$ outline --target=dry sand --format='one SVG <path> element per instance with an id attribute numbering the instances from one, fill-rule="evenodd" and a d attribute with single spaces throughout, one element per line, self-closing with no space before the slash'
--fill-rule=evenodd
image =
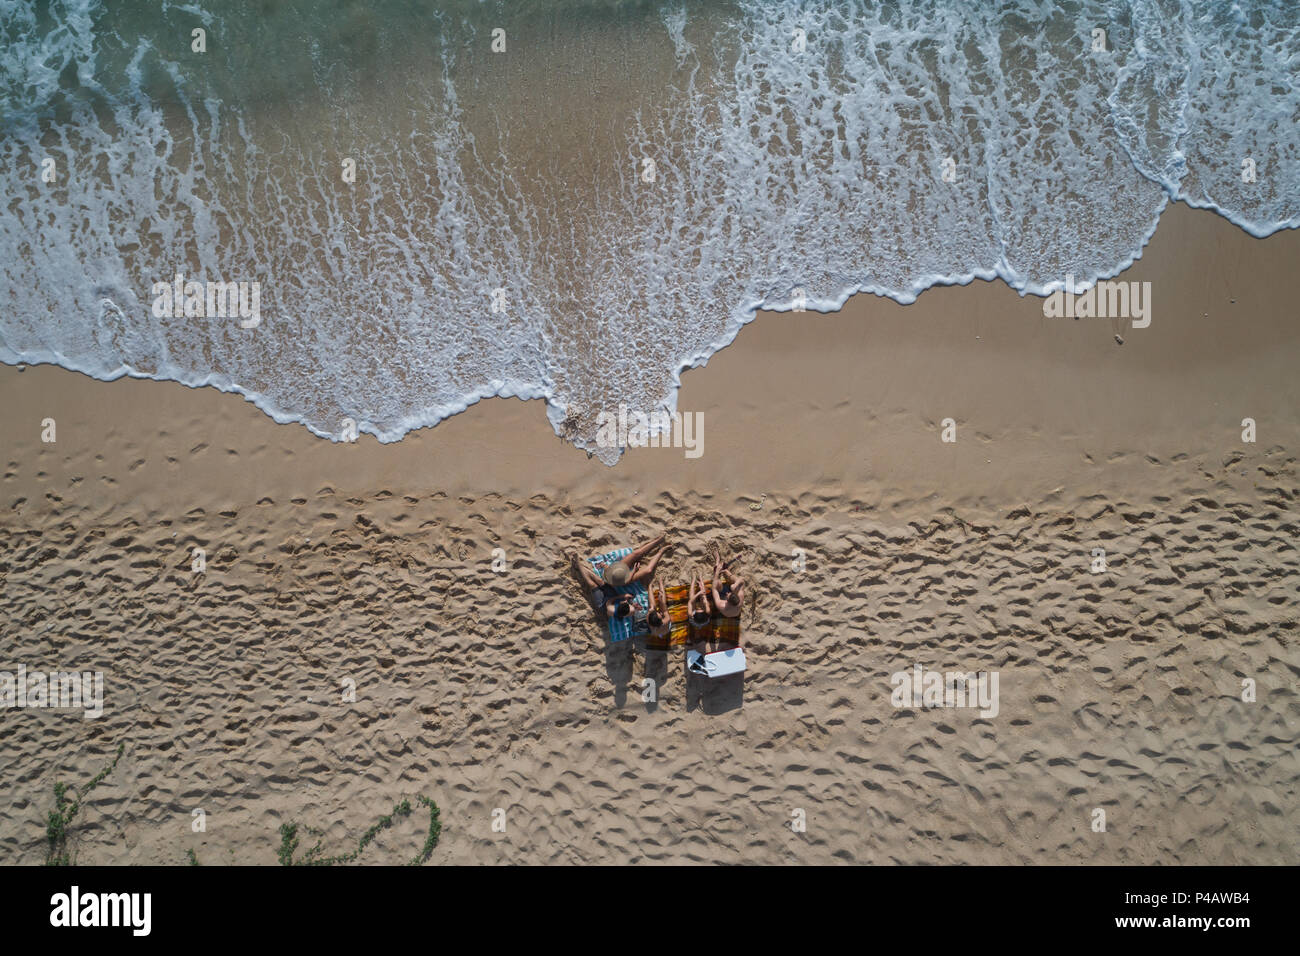
<path id="1" fill-rule="evenodd" d="M 610 470 L 555 438 L 538 403 L 494 400 L 395 445 L 334 445 L 270 420 L 236 396 L 145 381 L 96 382 L 56 368 L 0 369 L 6 471 L 0 508 L 1 668 L 104 670 L 106 713 L 98 721 L 51 710 L 0 711 L 0 860 L 40 863 L 53 783 L 89 780 L 124 742 L 127 752 L 81 813 L 73 843 L 83 864 L 218 862 L 275 864 L 279 824 L 296 820 L 340 853 L 403 795 L 425 794 L 441 805 L 444 831 L 434 862 L 1297 863 L 1297 472 L 1300 330 L 1292 292 L 1300 233 L 1256 241 L 1213 215 L 1172 208 L 1142 260 L 1121 278 L 1153 281 L 1154 321 L 1116 345 L 1108 320 L 1044 320 L 1040 302 L 991 283 L 929 291 L 910 307 L 861 296 L 836 315 L 762 316 L 704 369 L 686 373 L 679 407 L 706 415 L 705 455 L 641 448 Z M 752 662 L 745 678 L 708 689 L 684 678 L 682 657 L 609 646 L 566 567 L 566 554 L 643 539 L 667 528 L 669 579 L 684 579 L 714 543 L 741 556 L 753 589 L 742 619 Z M 1000 712 L 892 707 L 890 675 L 914 665 L 1000 673 Z M 368 848 L 362 862 L 403 862 L 416 852 L 423 828 L 414 816 Z M 43 418 L 57 419 L 57 443 L 39 441 Z M 939 441 L 944 417 L 959 423 L 956 444 Z M 1256 419 L 1258 443 L 1242 443 L 1242 418 Z M 1106 549 L 1108 571 L 1090 573 L 1095 547 Z M 192 548 L 206 549 L 206 571 L 190 571 Z M 508 571 L 492 571 L 493 548 L 504 548 Z M 1242 702 L 1242 680 L 1256 681 L 1257 701 Z M 191 831 L 192 810 L 206 812 L 206 832 Z M 344 680 L 356 681 L 356 703 L 341 701 Z M 645 677 L 656 680 L 657 701 L 642 700 Z"/>

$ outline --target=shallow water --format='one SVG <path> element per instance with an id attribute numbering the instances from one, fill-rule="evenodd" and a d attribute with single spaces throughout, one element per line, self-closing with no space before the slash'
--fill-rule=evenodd
<path id="1" fill-rule="evenodd" d="M 831 309 L 861 290 L 908 302 L 930 285 L 995 278 L 1034 295 L 1116 274 L 1138 256 L 1171 198 L 1218 211 L 1257 236 L 1300 225 L 1300 13 L 1296 2 L 971 3 L 934 0 L 881 4 L 832 2 L 638 3 L 289 3 L 0 2 L 0 262 L 7 305 L 0 317 L 0 360 L 57 363 L 104 379 L 131 374 L 240 391 L 273 417 L 339 440 L 350 421 L 388 442 L 492 394 L 545 399 L 556 432 L 612 463 L 618 450 L 594 447 L 598 411 L 674 406 L 677 374 L 727 344 L 757 307 Z M 156 286 L 180 274 L 190 280 L 260 283 L 260 325 L 245 329 L 237 317 L 155 315 Z M 191 49 L 193 29 L 206 30 L 206 52 Z M 495 29 L 504 30 L 505 51 L 492 51 Z"/>

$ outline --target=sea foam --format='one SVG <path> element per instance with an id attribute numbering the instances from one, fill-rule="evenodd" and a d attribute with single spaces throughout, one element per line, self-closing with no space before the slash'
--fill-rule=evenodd
<path id="1" fill-rule="evenodd" d="M 354 21 L 317 23 L 312 41 L 268 53 L 257 47 L 255 9 L 168 6 L 144 26 L 144 7 L 61 0 L 40 15 L 28 4 L 0 1 L 0 163 L 0 263 L 7 300 L 0 322 L 0 361 L 57 363 L 106 380 L 128 374 L 238 391 L 273 417 L 339 441 L 347 418 L 385 442 L 454 415 L 485 396 L 543 398 L 555 432 L 612 464 L 618 452 L 595 443 L 596 418 L 608 408 L 673 409 L 681 371 L 707 362 L 760 308 L 832 310 L 863 291 L 909 303 L 930 286 L 993 279 L 1035 296 L 1117 275 L 1138 257 L 1170 200 L 1214 210 L 1257 236 L 1300 225 L 1300 22 L 1294 3 L 1116 2 L 744 2 L 700 8 L 667 2 L 650 15 L 579 5 L 552 14 L 545 34 L 496 3 L 448 5 L 430 22 L 373 24 L 366 4 L 349 8 Z M 261 281 L 263 322 L 251 331 L 232 321 L 154 315 L 148 290 L 179 272 L 212 282 Z M 634 41 L 643 72 L 630 91 L 609 44 Z M 420 71 L 403 66 L 398 40 L 421 31 Z M 378 101 L 357 64 L 392 69 Z M 212 50 L 199 60 L 186 45 L 194 26 L 210 31 Z M 490 31 L 506 22 L 507 50 L 493 60 Z M 353 184 L 339 177 L 340 159 L 352 156 L 362 172 Z M 42 160 L 54 158 L 58 179 L 41 181 Z"/>

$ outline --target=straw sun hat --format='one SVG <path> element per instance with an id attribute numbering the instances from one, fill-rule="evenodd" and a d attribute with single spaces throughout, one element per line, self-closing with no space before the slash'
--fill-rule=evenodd
<path id="1" fill-rule="evenodd" d="M 626 563 L 619 561 L 607 566 L 604 570 L 602 575 L 605 582 L 613 586 L 618 587 L 626 585 L 630 579 L 631 573 Z"/>

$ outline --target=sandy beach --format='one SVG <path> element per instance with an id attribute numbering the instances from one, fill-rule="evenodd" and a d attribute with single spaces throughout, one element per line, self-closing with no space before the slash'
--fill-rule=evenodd
<path id="1" fill-rule="evenodd" d="M 1299 333 L 1293 291 L 1300 233 L 1255 240 L 1212 213 L 1170 208 L 1141 260 L 1120 279 L 1152 282 L 1152 324 L 1117 335 L 1109 319 L 1044 319 L 1041 300 L 992 282 L 929 290 L 912 306 L 860 295 L 837 314 L 763 314 L 703 368 L 685 372 L 678 408 L 704 415 L 703 455 L 689 460 L 680 448 L 632 449 L 611 469 L 555 437 L 540 403 L 494 399 L 397 443 L 332 443 L 271 420 L 236 395 L 154 381 L 101 382 L 54 367 L 0 367 L 5 469 L 0 525 L 3 666 L 104 671 L 104 716 L 12 709 L 0 717 L 0 748 L 11 771 L 0 799 L 0 859 L 40 863 L 53 784 L 89 780 L 126 744 L 123 759 L 90 799 L 72 842 L 82 863 L 115 864 L 276 863 L 277 827 L 290 820 L 317 830 L 326 849 L 343 849 L 405 794 L 438 802 L 444 827 L 435 863 L 1297 863 L 1297 451 L 1300 447 Z M 705 686 L 685 675 L 681 655 L 607 643 L 567 560 L 663 533 L 670 542 L 665 578 L 684 582 L 715 545 L 740 557 L 751 587 L 741 620 L 751 663 L 744 679 Z M 914 667 L 1000 674 L 999 712 L 893 706 L 890 676 Z M 379 837 L 362 862 L 402 862 L 420 843 L 415 817 Z M 42 442 L 43 420 L 55 419 L 57 440 Z"/>

